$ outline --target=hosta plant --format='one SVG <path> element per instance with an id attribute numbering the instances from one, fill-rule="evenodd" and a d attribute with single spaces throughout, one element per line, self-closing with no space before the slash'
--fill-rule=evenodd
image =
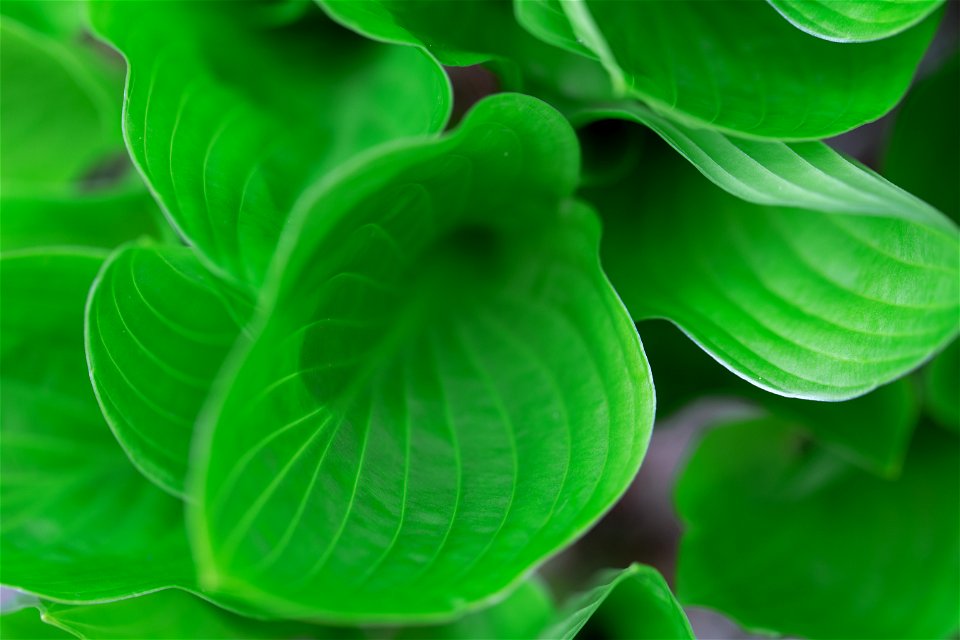
<path id="1" fill-rule="evenodd" d="M 957 54 L 929 44 L 952 26 L 938 0 L 248 0 L 233 3 L 190 0 L 8 0 L 2 13 L 0 345 L 3 637 L 175 638 L 693 638 L 683 605 L 713 608 L 754 631 L 810 638 L 947 638 L 960 626 L 960 364 L 955 340 L 960 322 Z M 539 569 L 599 522 L 631 485 L 648 452 L 655 421 L 704 395 L 737 397 L 748 410 L 705 436 L 680 473 L 673 497 L 684 527 L 675 576 L 625 557 L 619 569 L 581 560 L 578 570 Z M 822 141 L 889 115 L 867 166 Z"/>

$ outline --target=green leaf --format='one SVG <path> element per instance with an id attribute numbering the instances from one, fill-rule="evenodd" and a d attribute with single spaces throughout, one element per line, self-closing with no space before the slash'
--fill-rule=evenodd
<path id="1" fill-rule="evenodd" d="M 683 603 L 711 607 L 733 617 L 748 628 L 807 638 L 943 638 L 957 629 L 960 594 L 960 483 L 955 482 L 960 456 L 956 435 L 925 427 L 917 432 L 901 476 L 896 480 L 887 480 L 862 472 L 804 441 L 804 436 L 772 417 L 716 429 L 707 434 L 681 476 L 676 495 L 677 508 L 686 525 L 681 545 L 678 575 L 679 596 Z"/>
<path id="2" fill-rule="evenodd" d="M 654 568 L 644 565 L 634 564 L 626 569 L 606 571 L 599 576 L 594 587 L 568 601 L 559 613 L 557 622 L 537 636 L 543 639 L 573 640 L 595 613 L 601 620 L 607 633 L 606 637 L 636 640 L 685 640 L 694 638 L 689 622 L 663 577 Z"/>
<path id="3" fill-rule="evenodd" d="M 382 46 L 353 36 L 314 11 L 292 24 L 277 18 L 275 5 L 261 3 L 117 1 L 101 0 L 89 6 L 94 29 L 125 55 L 128 63 L 127 94 L 123 114 L 127 148 L 180 232 L 216 267 L 238 280 L 257 284 L 262 278 L 288 214 L 301 192 L 354 154 L 395 138 L 433 133 L 443 128 L 450 108 L 450 88 L 440 66 L 424 54 L 403 48 Z"/>
<path id="4" fill-rule="evenodd" d="M 9 0 L 0 5 L 0 15 L 12 19 L 34 31 L 53 36 L 62 41 L 79 36 L 85 28 L 84 14 L 84 3 L 73 0 Z"/>
<path id="5" fill-rule="evenodd" d="M 826 40 L 843 43 L 872 41 L 893 36 L 917 24 L 943 4 L 944 0 L 888 0 L 881 2 L 873 0 L 767 0 L 785 18 L 800 30 Z"/>
<path id="6" fill-rule="evenodd" d="M 642 100 L 675 121 L 750 137 L 789 140 L 816 139 L 838 134 L 879 118 L 896 104 L 904 94 L 935 29 L 937 20 L 932 17 L 913 29 L 886 40 L 851 47 L 814 38 L 795 29 L 762 0 L 752 0 L 734 3 L 688 0 L 631 2 L 530 0 L 543 6 L 518 9 L 519 15 L 535 34 L 576 53 L 587 47 L 609 74 L 619 94 Z M 566 13 L 567 26 L 555 18 L 558 9 Z"/>
<path id="7" fill-rule="evenodd" d="M 849 163 L 820 143 L 792 144 L 746 141 L 648 120 L 704 174 L 724 189 L 711 185 L 684 160 L 651 142 L 644 148 L 646 163 L 616 186 L 584 190 L 583 196 L 598 207 L 606 227 L 602 252 L 605 270 L 635 319 L 669 318 L 720 362 L 755 385 L 781 395 L 828 401 L 856 397 L 917 367 L 956 336 L 960 287 L 957 229 L 947 218 L 872 173 Z"/>
<path id="8" fill-rule="evenodd" d="M 194 573 L 183 524 L 182 504 L 145 481 L 128 461 L 104 422 L 90 386 L 83 351 L 82 318 L 86 294 L 105 256 L 99 253 L 68 250 L 11 254 L 0 260 L 3 313 L 0 323 L 2 401 L 0 405 L 0 428 L 2 432 L 0 495 L 2 506 L 2 577 L 4 584 L 49 598 L 67 601 L 93 601 L 127 596 L 171 585 L 194 583 Z"/>
<path id="9" fill-rule="evenodd" d="M 119 104 L 121 97 L 119 75 L 92 51 L 78 44 L 60 41 L 55 37 L 32 29 L 4 14 L 0 19 L 0 37 L 3 41 L 3 55 L 0 61 L 0 75 L 3 79 L 3 90 L 0 96 L 0 118 L 3 122 L 0 138 L 0 183 L 4 191 L 55 188 L 77 181 L 110 154 L 122 152 L 119 124 Z"/>
<path id="10" fill-rule="evenodd" d="M 266 293 L 257 335 L 238 353 L 198 435 L 192 517 L 202 581 L 212 589 L 261 604 L 277 614 L 337 620 L 414 620 L 454 616 L 497 596 L 596 521 L 625 490 L 640 464 L 650 433 L 654 405 L 649 373 L 632 323 L 598 266 L 598 222 L 588 209 L 569 198 L 577 177 L 577 148 L 573 132 L 559 114 L 533 98 L 503 93 L 478 103 L 457 132 L 439 141 L 405 145 L 366 158 L 304 198 L 287 232 Z"/>
<path id="11" fill-rule="evenodd" d="M 137 597 L 102 604 L 75 605 L 44 602 L 41 606 L 46 621 L 69 631 L 77 637 L 101 640 L 127 640 L 133 638 L 141 640 L 209 640 L 216 639 L 273 640 L 310 638 L 316 640 L 329 638 L 343 640 L 364 637 L 359 629 L 334 629 L 301 623 L 280 621 L 276 622 L 258 621 L 231 613 L 184 591 L 169 589 Z"/>
<path id="12" fill-rule="evenodd" d="M 960 157 L 956 142 L 960 137 L 960 120 L 955 116 L 960 110 L 960 54 L 955 54 L 937 72 L 921 81 L 909 93 L 895 119 L 883 164 L 883 173 L 890 180 L 937 207 L 956 222 L 960 220 L 960 192 L 951 176 L 960 175 Z"/>
<path id="13" fill-rule="evenodd" d="M 466 615 L 446 625 L 403 627 L 390 637 L 396 640 L 475 640 L 480 638 L 490 640 L 508 640 L 522 638 L 535 638 L 557 616 L 550 593 L 540 580 L 530 579 L 523 582 L 505 598 L 489 607 Z"/>
<path id="14" fill-rule="evenodd" d="M 933 360 L 923 371 L 924 399 L 927 412 L 938 424 L 955 431 L 960 431 L 960 342 L 955 340 L 947 349 Z"/>
<path id="15" fill-rule="evenodd" d="M 183 495 L 184 478 L 188 470 L 189 448 L 196 418 L 226 357 L 252 311 L 252 304 L 240 293 L 205 269 L 190 249 L 184 247 L 136 245 L 119 248 L 104 265 L 92 289 L 86 313 L 86 348 L 94 389 L 106 419 L 134 464 L 150 479 L 175 495 Z"/>
<path id="16" fill-rule="evenodd" d="M 735 376 L 708 355 L 674 326 L 662 321 L 643 321 L 638 326 L 656 383 L 658 416 L 661 420 L 693 400 L 706 396 L 733 397 L 746 400 L 804 429 L 822 445 L 840 457 L 871 472 L 890 477 L 898 475 L 919 414 L 917 397 L 912 380 L 902 379 L 883 386 L 861 397 L 839 403 L 827 403 L 783 397 L 765 392 Z"/>
<path id="17" fill-rule="evenodd" d="M 60 640 L 73 638 L 73 635 L 41 620 L 40 613 L 36 608 L 28 607 L 12 613 L 5 613 L 0 616 L 0 636 L 5 640 Z"/>
<path id="18" fill-rule="evenodd" d="M 5 191 L 0 195 L 0 208 L 3 212 L 3 233 L 0 237 L 0 250 L 6 251 L 18 249 L 63 246 L 77 246 L 111 248 L 142 235 L 159 237 L 165 233 L 165 223 L 153 199 L 142 185 L 124 186 L 109 190 L 78 194 L 70 191 L 50 191 L 39 193 L 20 193 Z"/>

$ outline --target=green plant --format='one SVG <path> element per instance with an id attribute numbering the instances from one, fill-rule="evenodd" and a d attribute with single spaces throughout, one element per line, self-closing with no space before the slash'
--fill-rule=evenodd
<path id="1" fill-rule="evenodd" d="M 2 4 L 1 279 L 2 582 L 24 593 L 1 619 L 4 638 L 66 632 L 89 638 L 573 638 L 591 619 L 616 638 L 690 638 L 692 629 L 662 575 L 643 564 L 601 574 L 592 586 L 558 604 L 535 568 L 580 537 L 625 493 L 644 459 L 655 420 L 697 397 L 718 392 L 747 398 L 759 413 L 706 436 L 678 481 L 677 507 L 687 526 L 679 560 L 679 600 L 715 608 L 756 629 L 807 637 L 945 637 L 960 624 L 960 511 L 957 338 L 960 295 L 956 54 L 905 99 L 886 153 L 885 178 L 820 141 L 882 117 L 902 99 L 945 11 L 934 1 L 745 0 L 741 2 L 556 0 L 251 0 L 243 3 L 135 0 L 9 1 Z M 452 126 L 453 90 L 443 66 L 485 65 L 505 91 L 484 97 Z M 617 140 L 597 133 L 611 121 L 623 123 Z M 123 55 L 124 70 L 87 33 Z M 692 340 L 662 328 L 668 319 Z"/>

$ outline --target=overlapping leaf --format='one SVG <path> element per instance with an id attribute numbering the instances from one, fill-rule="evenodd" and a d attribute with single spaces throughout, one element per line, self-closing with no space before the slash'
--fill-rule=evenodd
<path id="1" fill-rule="evenodd" d="M 960 449 L 955 435 L 933 428 L 919 428 L 900 478 L 886 481 L 850 466 L 806 441 L 803 435 L 777 419 L 767 418 L 716 429 L 708 434 L 687 465 L 677 487 L 677 506 L 687 528 L 681 543 L 678 582 L 679 596 L 684 603 L 711 607 L 733 617 L 749 628 L 808 638 L 942 638 L 955 631 L 960 621 L 956 604 L 960 596 L 960 521 L 958 517 Z"/>
<path id="2" fill-rule="evenodd" d="M 37 604 L 49 628 L 69 631 L 53 637 L 73 637 L 103 640 L 127 640 L 134 638 L 141 640 L 210 640 L 219 639 L 270 640 L 301 639 L 322 640 L 329 639 L 345 640 L 364 637 L 359 629 L 335 629 L 301 623 L 287 622 L 265 622 L 242 617 L 219 608 L 195 596 L 179 590 L 166 590 L 158 592 L 102 604 L 64 604 L 45 601 Z M 37 616 L 38 610 L 26 610 L 21 615 Z"/>
<path id="3" fill-rule="evenodd" d="M 610 637 L 637 640 L 692 640 L 694 636 L 684 612 L 670 590 L 665 580 L 655 569 L 644 565 L 635 564 L 623 570 L 609 570 L 598 577 L 593 588 L 572 598 L 558 614 L 556 623 L 542 632 L 538 637 L 545 640 L 573 640 L 593 616 L 598 614 Z M 604 609 L 608 610 L 615 615 L 603 615 Z"/>
<path id="4" fill-rule="evenodd" d="M 86 294 L 103 260 L 103 254 L 70 251 L 12 254 L 0 260 L 2 275 L 2 400 L 0 414 L 2 432 L 0 496 L 3 505 L 2 536 L 3 583 L 30 592 L 65 601 L 92 601 L 127 596 L 168 586 L 194 584 L 194 572 L 183 524 L 182 504 L 144 480 L 120 449 L 103 420 L 90 386 L 83 354 L 82 316 Z"/>
<path id="5" fill-rule="evenodd" d="M 672 119 L 749 137 L 795 140 L 822 138 L 846 131 L 877 118 L 891 109 L 905 92 L 936 25 L 934 17 L 895 37 L 852 47 L 815 38 L 794 28 L 763 0 L 703 2 L 697 0 L 626 2 L 607 2 L 603 0 L 518 0 L 518 16 L 531 32 L 556 45 L 583 54 L 585 50 L 607 70 L 620 94 L 644 101 Z"/>
<path id="6" fill-rule="evenodd" d="M 944 0 L 887 0 L 880 2 L 873 0 L 767 0 L 776 10 L 799 29 L 814 36 L 836 42 L 864 42 L 886 38 L 897 34 L 917 24 L 943 4 Z"/>
<path id="7" fill-rule="evenodd" d="M 172 246 L 131 245 L 117 250 L 104 266 L 92 290 L 86 314 L 86 348 L 94 387 L 104 415 L 133 462 L 153 481 L 174 494 L 183 494 L 183 482 L 188 470 L 189 448 L 196 418 L 225 359 L 251 312 L 252 304 L 244 295 L 206 270 L 188 248 Z"/>
<path id="8" fill-rule="evenodd" d="M 946 345 L 956 333 L 960 282 L 957 263 L 958 241 L 956 227 L 939 213 L 870 172 L 849 163 L 821 143 L 790 144 L 741 140 L 708 131 L 682 128 L 644 112 L 643 118 L 723 190 L 710 186 L 684 161 L 653 145 L 646 149 L 646 163 L 617 187 L 585 190 L 584 197 L 596 204 L 605 221 L 604 266 L 635 319 L 661 317 L 671 319 L 724 365 L 758 386 L 786 396 L 835 400 L 858 396 L 913 369 Z"/>
<path id="9" fill-rule="evenodd" d="M 0 197 L 0 206 L 3 212 L 3 233 L 0 237 L 0 250 L 66 246 L 98 247 L 108 249 L 140 236 L 163 236 L 165 223 L 155 203 L 142 184 L 135 183 L 103 191 L 81 194 L 62 190 L 40 193 L 3 193 Z"/>
<path id="10" fill-rule="evenodd" d="M 420 52 L 362 41 L 324 18 L 315 9 L 299 20 L 280 19 L 277 6 L 259 1 L 240 4 L 101 0 L 90 4 L 93 27 L 125 55 L 129 66 L 124 121 L 128 149 L 182 234 L 213 264 L 240 281 L 260 282 L 281 229 L 300 191 L 357 152 L 395 138 L 432 133 L 443 128 L 449 109 L 449 87 L 439 66 Z"/>
<path id="11" fill-rule="evenodd" d="M 598 267 L 596 221 L 585 207 L 568 199 L 576 180 L 577 144 L 566 122 L 542 102 L 516 95 L 500 95 L 479 104 L 455 135 L 433 144 L 412 145 L 368 159 L 335 184 L 305 197 L 273 277 L 270 307 L 255 338 L 237 359 L 221 397 L 211 406 L 196 460 L 201 467 L 195 486 L 196 551 L 205 585 L 285 615 L 374 620 L 447 617 L 496 595 L 595 521 L 626 488 L 643 456 L 652 419 L 652 386 L 634 327 Z"/>
<path id="12" fill-rule="evenodd" d="M 871 472 L 894 478 L 899 472 L 920 411 L 915 385 L 911 379 L 902 379 L 883 386 L 863 396 L 841 403 L 827 403 L 783 397 L 768 393 L 740 379 L 710 357 L 672 324 L 660 320 L 640 322 L 638 326 L 656 383 L 658 416 L 662 419 L 695 400 L 707 396 L 741 399 L 800 425 L 823 446 L 838 456 Z"/>

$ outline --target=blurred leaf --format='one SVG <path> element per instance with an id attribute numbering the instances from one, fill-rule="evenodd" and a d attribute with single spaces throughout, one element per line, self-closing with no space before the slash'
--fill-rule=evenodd
<path id="1" fill-rule="evenodd" d="M 635 640 L 685 640 L 694 638 L 692 630 L 682 609 L 671 592 L 664 578 L 653 568 L 645 565 L 634 564 L 626 569 L 604 571 L 596 581 L 595 587 L 571 599 L 558 614 L 558 621 L 537 637 L 545 639 L 573 640 L 594 614 L 602 619 L 607 636 L 612 639 Z"/>
<path id="2" fill-rule="evenodd" d="M 946 350 L 935 358 L 923 371 L 924 396 L 926 409 L 931 417 L 939 424 L 955 431 L 960 431 L 960 343 L 955 340 Z"/>
<path id="3" fill-rule="evenodd" d="M 673 325 L 662 321 L 643 321 L 637 326 L 655 379 L 658 417 L 661 420 L 693 400 L 706 396 L 730 396 L 747 400 L 804 429 L 822 445 L 846 460 L 874 473 L 890 477 L 896 476 L 899 471 L 919 414 L 919 408 L 912 380 L 904 379 L 885 385 L 861 397 L 843 402 L 821 402 L 783 397 L 765 392 L 735 376 L 707 354 Z"/>
<path id="4" fill-rule="evenodd" d="M 45 619 L 81 638 L 101 640 L 201 640 L 224 639 L 262 640 L 301 639 L 331 639 L 345 640 L 364 637 L 359 629 L 332 629 L 304 623 L 282 621 L 272 622 L 259 621 L 233 614 L 195 596 L 176 589 L 168 589 L 136 597 L 102 604 L 74 605 L 46 602 L 42 604 Z"/>
<path id="5" fill-rule="evenodd" d="M 125 55 L 129 67 L 124 119 L 128 149 L 181 233 L 213 264 L 237 280 L 260 283 L 288 214 L 303 190 L 360 151 L 397 138 L 430 134 L 442 129 L 450 109 L 450 88 L 440 66 L 423 54 L 409 49 L 382 46 L 356 37 L 322 17 L 317 10 L 292 24 L 276 18 L 276 6 L 259 2 L 171 2 L 98 0 L 89 6 L 94 28 Z"/>
<path id="6" fill-rule="evenodd" d="M 681 543 L 678 582 L 680 599 L 687 604 L 711 607 L 732 617 L 748 628 L 807 638 L 942 638 L 957 629 L 960 594 L 960 476 L 960 448 L 955 435 L 929 428 L 918 429 L 901 476 L 896 480 L 884 480 L 854 468 L 806 441 L 802 434 L 773 417 L 726 426 L 707 433 L 678 481 L 676 505 L 687 527 Z"/>
<path id="7" fill-rule="evenodd" d="M 104 423 L 91 388 L 83 354 L 82 316 L 87 291 L 104 258 L 101 253 L 66 250 L 12 254 L 0 260 L 2 287 L 2 399 L 0 417 L 2 432 L 0 496 L 2 503 L 2 577 L 4 584 L 46 597 L 69 601 L 88 601 L 121 597 L 171 585 L 191 585 L 194 573 L 184 529 L 181 503 L 152 486 L 133 468 Z"/>
<path id="8" fill-rule="evenodd" d="M 159 486 L 177 495 L 182 495 L 194 423 L 220 368 L 252 310 L 252 305 L 244 296 L 206 270 L 189 248 L 131 245 L 118 249 L 106 262 L 92 289 L 86 313 L 86 347 L 93 385 L 107 421 L 134 464 Z"/>
<path id="9" fill-rule="evenodd" d="M 884 175 L 893 182 L 939 208 L 955 221 L 960 221 L 960 193 L 955 176 L 960 176 L 960 153 L 957 142 L 960 138 L 960 119 L 956 118 L 960 110 L 960 54 L 954 54 L 950 60 L 933 75 L 917 83 L 908 95 L 895 119 L 891 136 L 884 160 Z"/>
<path id="10" fill-rule="evenodd" d="M 72 634 L 42 621 L 38 610 L 32 607 L 28 607 L 12 613 L 5 613 L 0 616 L 0 638 L 7 640 L 58 640 L 74 638 Z"/>
<path id="11" fill-rule="evenodd" d="M 197 558 L 207 587 L 269 607 L 275 614 L 345 621 L 423 620 L 461 613 L 500 593 L 595 522 L 623 492 L 637 471 L 649 437 L 654 404 L 649 374 L 633 324 L 598 267 L 598 222 L 589 210 L 569 198 L 577 178 L 577 148 L 573 132 L 559 114 L 534 98 L 500 93 L 479 103 L 454 134 L 433 143 L 409 144 L 370 158 L 306 197 L 286 233 L 289 240 L 265 295 L 266 306 L 251 344 L 239 352 L 197 435 L 194 513 Z"/>
<path id="12" fill-rule="evenodd" d="M 893 36 L 917 24 L 943 4 L 944 0 L 887 0 L 880 2 L 873 0 L 767 0 L 770 4 L 797 28 L 807 33 L 830 41 L 843 43 L 872 41 Z"/>
<path id="13" fill-rule="evenodd" d="M 447 624 L 427 627 L 423 626 L 401 628 L 391 637 L 397 640 L 508 640 L 524 638 L 534 638 L 552 621 L 556 614 L 552 598 L 543 583 L 536 579 L 528 579 L 502 600 Z"/>
<path id="14" fill-rule="evenodd" d="M 641 168 L 616 186 L 583 190 L 584 197 L 597 206 L 606 224 L 602 252 L 605 270 L 635 319 L 666 318 L 677 324 L 716 359 L 749 382 L 780 395 L 835 401 L 858 396 L 917 367 L 956 335 L 960 292 L 957 230 L 949 220 L 873 174 L 848 163 L 821 144 L 748 143 L 730 140 L 726 146 L 684 146 L 705 174 L 739 196 L 745 184 L 757 189 L 752 199 L 782 206 L 757 206 L 733 196 L 707 182 L 678 156 L 648 144 Z M 783 177 L 750 183 L 749 177 L 764 170 L 744 155 L 744 150 L 764 155 L 763 164 Z M 787 189 L 800 194 L 795 200 L 782 194 Z M 786 208 L 791 201 L 808 209 Z"/>
<path id="15" fill-rule="evenodd" d="M 70 39 L 78 39 L 85 26 L 84 15 L 84 3 L 76 0 L 8 0 L 0 4 L 0 15 L 14 20 L 34 31 L 52 36 L 62 41 Z"/>
<path id="16" fill-rule="evenodd" d="M 0 94 L 0 118 L 4 124 L 0 132 L 0 185 L 4 191 L 55 188 L 78 181 L 94 166 L 112 153 L 121 153 L 119 106 L 121 99 L 120 77 L 90 50 L 78 44 L 58 41 L 55 37 L 27 27 L 6 14 L 0 17 L 0 36 L 3 42 L 3 54 L 0 58 L 0 75 L 3 79 L 3 90 Z"/>
<path id="17" fill-rule="evenodd" d="M 3 233 L 0 237 L 0 250 L 7 251 L 17 249 L 64 246 L 112 248 L 129 240 L 144 235 L 159 237 L 165 233 L 165 223 L 155 202 L 143 186 L 135 184 L 105 191 L 79 194 L 70 192 L 49 192 L 29 194 L 18 194 L 5 191 L 0 197 L 0 207 L 3 213 Z"/>
<path id="18" fill-rule="evenodd" d="M 889 39 L 851 47 L 810 37 L 783 20 L 765 1 L 755 0 L 736 2 L 704 2 L 697 0 L 652 0 L 641 2 L 608 2 L 600 0 L 518 0 L 523 6 L 517 13 L 536 35 L 576 53 L 588 49 L 607 71 L 620 94 L 644 101 L 673 120 L 751 137 L 793 140 L 822 138 L 848 131 L 882 116 L 902 98 L 938 22 L 932 17 L 916 27 Z M 557 17 L 562 10 L 568 19 L 566 26 Z M 529 2 L 542 7 L 525 6 Z"/>

